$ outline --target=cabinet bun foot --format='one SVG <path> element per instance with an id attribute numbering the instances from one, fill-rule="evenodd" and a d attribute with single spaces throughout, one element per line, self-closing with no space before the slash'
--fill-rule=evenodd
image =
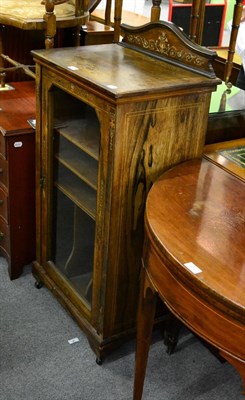
<path id="1" fill-rule="evenodd" d="M 96 363 L 100 366 L 101 366 L 103 362 L 101 358 L 99 357 L 96 358 Z"/>
<path id="2" fill-rule="evenodd" d="M 35 287 L 38 289 L 42 288 L 43 287 L 43 283 L 40 281 L 36 281 L 35 283 Z"/>

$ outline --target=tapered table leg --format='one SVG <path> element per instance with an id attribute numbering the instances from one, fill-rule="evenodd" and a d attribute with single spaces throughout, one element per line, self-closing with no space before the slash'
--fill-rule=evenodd
<path id="1" fill-rule="evenodd" d="M 240 375 L 242 379 L 243 387 L 243 395 L 245 395 L 245 364 L 244 360 L 241 360 L 228 354 L 224 351 L 220 350 L 219 354 L 223 357 L 232 365 L 233 365 Z"/>
<path id="2" fill-rule="evenodd" d="M 147 273 L 143 267 L 141 278 L 141 289 L 138 309 L 137 326 L 136 356 L 135 363 L 135 372 L 134 389 L 134 393 L 133 400 L 141 400 L 142 397 L 144 381 L 147 363 L 150 344 L 151 343 L 152 331 L 154 321 L 156 306 L 156 293 L 148 278 Z"/>

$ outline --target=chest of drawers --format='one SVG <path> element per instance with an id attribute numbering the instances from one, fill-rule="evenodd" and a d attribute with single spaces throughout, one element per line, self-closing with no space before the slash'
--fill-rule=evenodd
<path id="1" fill-rule="evenodd" d="M 10 279 L 15 279 L 19 277 L 22 272 L 24 266 L 30 263 L 35 257 L 35 202 L 34 198 L 35 194 L 35 130 L 31 128 L 27 120 L 35 116 L 35 83 L 31 81 L 29 82 L 23 82 L 13 83 L 14 90 L 0 92 L 0 251 L 1 255 L 7 259 L 9 266 L 9 273 Z"/>

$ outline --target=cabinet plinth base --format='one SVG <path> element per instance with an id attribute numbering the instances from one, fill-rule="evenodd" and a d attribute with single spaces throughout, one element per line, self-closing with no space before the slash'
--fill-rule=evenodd
<path id="1" fill-rule="evenodd" d="M 85 334 L 91 348 L 96 356 L 96 360 L 100 360 L 101 365 L 103 360 L 117 348 L 127 341 L 135 337 L 135 328 L 122 332 L 116 335 L 113 335 L 108 338 L 104 339 L 93 329 L 85 317 L 82 316 L 81 313 L 47 273 L 43 267 L 39 263 L 35 261 L 32 265 L 32 273 L 36 281 L 46 286 L 52 293 L 57 299 L 64 308 L 69 312 L 76 321 L 79 326 Z"/>

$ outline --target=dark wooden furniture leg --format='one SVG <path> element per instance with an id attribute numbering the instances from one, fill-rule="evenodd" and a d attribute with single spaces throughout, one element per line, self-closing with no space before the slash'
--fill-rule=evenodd
<path id="1" fill-rule="evenodd" d="M 150 281 L 144 268 L 143 267 L 141 274 L 141 291 L 139 301 L 138 313 L 137 326 L 137 333 L 136 350 L 135 369 L 134 392 L 133 400 L 141 400 L 142 397 L 144 381 L 148 357 L 148 354 L 151 341 L 154 319 L 156 308 L 156 300 L 157 298 L 155 290 L 152 285 Z"/>
<path id="2" fill-rule="evenodd" d="M 243 390 L 242 394 L 245 395 L 245 371 L 244 362 L 235 357 L 231 357 L 227 352 L 220 350 L 220 356 L 221 356 L 237 370 L 241 377 L 243 386 Z"/>
<path id="3" fill-rule="evenodd" d="M 169 355 L 173 354 L 177 345 L 179 337 L 180 332 L 183 325 L 181 321 L 178 319 L 171 313 L 170 316 L 166 320 L 163 327 L 162 332 L 165 347 L 166 346 L 167 346 L 167 350 L 166 350 Z"/>

